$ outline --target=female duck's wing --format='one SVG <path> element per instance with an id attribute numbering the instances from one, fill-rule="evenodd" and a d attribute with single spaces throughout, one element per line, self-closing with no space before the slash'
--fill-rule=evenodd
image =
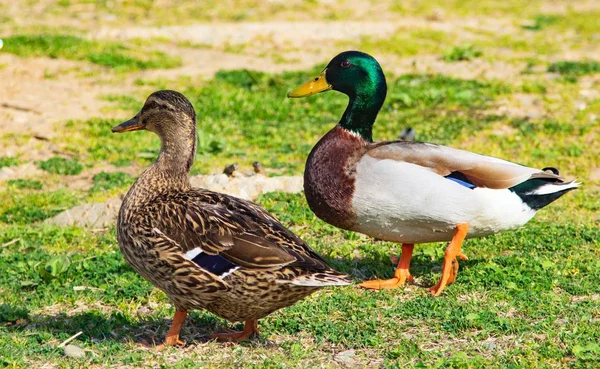
<path id="1" fill-rule="evenodd" d="M 157 199 L 152 207 L 156 213 L 152 221 L 161 232 L 177 242 L 185 256 L 205 268 L 228 272 L 235 268 L 243 267 L 253 269 L 277 269 L 289 265 L 316 272 L 330 269 L 322 258 L 309 248 L 307 244 L 288 230 L 262 208 L 250 202 L 230 196 L 200 189 L 194 189 L 177 195 Z"/>
<path id="2" fill-rule="evenodd" d="M 415 164 L 468 187 L 484 187 L 494 189 L 508 189 L 533 178 L 546 179 L 552 182 L 564 182 L 555 168 L 548 168 L 541 170 L 524 166 L 507 161 L 466 151 L 428 143 L 404 141 L 389 141 L 372 144 L 364 154 L 382 160 L 387 159 Z"/>

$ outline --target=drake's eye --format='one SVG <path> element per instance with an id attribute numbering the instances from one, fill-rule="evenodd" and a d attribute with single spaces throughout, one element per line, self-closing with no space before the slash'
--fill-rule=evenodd
<path id="1" fill-rule="evenodd" d="M 351 62 L 350 62 L 346 60 L 347 61 L 343 61 L 341 64 L 342 69 L 343 68 L 347 68 L 351 66 L 352 65 Z"/>

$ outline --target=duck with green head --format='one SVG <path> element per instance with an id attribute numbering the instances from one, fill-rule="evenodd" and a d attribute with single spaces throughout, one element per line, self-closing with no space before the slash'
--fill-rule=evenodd
<path id="1" fill-rule="evenodd" d="M 349 96 L 349 103 L 339 123 L 318 142 L 309 155 L 304 174 L 304 188 L 308 205 L 318 217 L 335 226 L 385 240 L 402 243 L 402 253 L 393 278 L 386 280 L 373 280 L 362 283 L 362 287 L 370 289 L 397 288 L 412 279 L 409 268 L 414 244 L 445 241 L 451 241 L 446 249 L 441 280 L 429 290 L 436 296 L 455 280 L 458 269 L 457 258 L 466 259 L 461 249 L 464 238 L 480 237 L 518 228 L 528 222 L 538 210 L 579 186 L 578 182 L 562 180 L 555 168 L 535 169 L 499 159 L 434 144 L 408 141 L 372 142 L 372 129 L 377 115 L 385 100 L 387 89 L 385 76 L 378 62 L 370 55 L 356 51 L 346 51 L 334 57 L 318 77 L 288 93 L 293 98 L 308 96 L 333 89 Z"/>

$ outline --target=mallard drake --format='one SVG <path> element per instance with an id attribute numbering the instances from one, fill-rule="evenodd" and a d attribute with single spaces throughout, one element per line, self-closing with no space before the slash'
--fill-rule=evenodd
<path id="1" fill-rule="evenodd" d="M 336 90 L 349 96 L 349 103 L 339 123 L 319 141 L 309 154 L 304 173 L 304 191 L 309 206 L 319 218 L 337 227 L 362 233 L 380 239 L 402 243 L 402 254 L 392 279 L 366 281 L 359 286 L 370 289 L 395 288 L 412 279 L 409 268 L 414 244 L 444 241 L 450 241 L 445 253 L 441 280 L 429 290 L 435 295 L 439 295 L 447 285 L 455 280 L 458 268 L 457 258 L 467 259 L 460 249 L 464 239 L 489 235 L 521 227 L 531 219 L 537 211 L 577 187 L 579 183 L 563 180 L 555 168 L 536 169 L 491 157 L 429 143 L 402 141 L 372 142 L 372 127 L 386 96 L 387 89 L 385 76 L 378 62 L 370 55 L 356 51 L 346 51 L 333 58 L 319 76 L 288 93 L 291 98 L 309 96 L 326 90 Z"/>
<path id="2" fill-rule="evenodd" d="M 231 196 L 198 188 L 192 188 L 189 181 L 189 170 L 194 160 L 196 149 L 196 115 L 192 105 L 182 94 L 174 91 L 158 91 L 149 96 L 140 112 L 133 118 L 112 128 L 112 132 L 126 132 L 145 129 L 155 133 L 161 138 L 161 149 L 157 160 L 141 174 L 124 198 L 118 217 L 117 236 L 119 246 L 127 262 L 140 274 L 168 295 L 177 310 L 162 347 L 184 343 L 178 339 L 180 330 L 189 309 L 204 309 L 232 322 L 245 321 L 243 332 L 215 334 L 218 340 L 235 341 L 247 338 L 257 333 L 257 320 L 281 308 L 291 305 L 322 287 L 345 285 L 352 282 L 348 277 L 334 270 L 302 240 L 286 228 L 266 211 L 254 203 Z"/>

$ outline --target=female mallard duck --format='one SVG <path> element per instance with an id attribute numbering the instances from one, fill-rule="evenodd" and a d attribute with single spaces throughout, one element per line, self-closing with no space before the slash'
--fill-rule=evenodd
<path id="1" fill-rule="evenodd" d="M 112 132 L 124 132 L 144 129 L 154 132 L 160 137 L 162 145 L 157 161 L 143 172 L 125 196 L 118 216 L 117 237 L 120 248 L 126 260 L 135 270 L 168 295 L 176 307 L 174 319 L 163 346 L 181 344 L 179 333 L 189 309 L 205 309 L 227 320 L 245 322 L 243 332 L 213 335 L 219 340 L 238 341 L 257 333 L 257 320 L 281 308 L 291 305 L 324 286 L 351 284 L 348 277 L 335 271 L 303 241 L 287 229 L 266 211 L 254 203 L 231 196 L 191 187 L 189 180 L 189 171 L 195 157 L 196 145 L 196 116 L 192 104 L 181 94 L 174 91 L 158 91 L 149 96 L 142 109 L 134 118 L 112 128 Z"/>
<path id="2" fill-rule="evenodd" d="M 395 288 L 412 279 L 409 268 L 414 243 L 451 241 L 445 252 L 441 280 L 429 290 L 436 296 L 455 279 L 458 268 L 457 258 L 466 259 L 460 248 L 465 238 L 483 236 L 517 228 L 528 222 L 537 211 L 580 185 L 575 182 L 565 182 L 554 168 L 538 169 L 523 166 L 491 157 L 428 143 L 404 141 L 372 142 L 372 127 L 386 96 L 386 80 L 379 63 L 370 55 L 356 51 L 347 51 L 334 57 L 320 75 L 313 80 L 288 93 L 288 97 L 302 97 L 333 89 L 349 96 L 349 103 L 339 123 L 318 142 L 309 155 L 304 174 L 304 189 L 308 205 L 319 218 L 338 227 L 363 233 L 380 239 L 402 243 L 402 255 L 392 279 L 366 281 L 360 286 L 371 289 Z"/>

